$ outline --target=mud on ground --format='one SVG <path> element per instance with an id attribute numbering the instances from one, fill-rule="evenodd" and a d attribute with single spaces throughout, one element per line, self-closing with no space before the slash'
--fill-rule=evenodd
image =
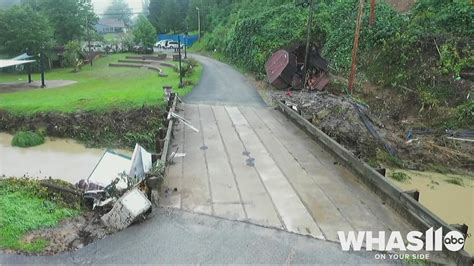
<path id="1" fill-rule="evenodd" d="M 99 213 L 91 211 L 88 211 L 83 214 L 72 218 L 65 219 L 55 227 L 37 230 L 30 232 L 24 236 L 23 241 L 27 243 L 40 239 L 45 239 L 48 243 L 47 247 L 40 253 L 30 254 L 33 255 L 52 255 L 64 252 L 77 250 L 95 241 L 103 238 L 113 232 L 102 224 Z"/>
<path id="2" fill-rule="evenodd" d="M 473 171 L 474 165 L 474 145 L 467 143 L 455 143 L 446 139 L 444 135 L 416 136 L 416 140 L 410 143 L 406 142 L 406 131 L 410 126 L 409 122 L 403 126 L 401 122 L 395 123 L 393 119 L 386 119 L 373 113 L 371 107 L 363 108 L 363 111 L 367 116 L 380 136 L 388 145 L 396 150 L 396 157 L 390 157 L 382 144 L 371 135 L 360 118 L 354 104 L 355 100 L 346 96 L 336 96 L 326 92 L 319 93 L 294 91 L 290 93 L 277 91 L 273 93 L 273 98 L 295 105 L 302 116 L 363 160 L 376 167 L 396 166 L 416 170 L 426 170 L 436 168 L 465 174 Z M 401 102 L 394 104 L 401 108 L 406 105 Z M 398 121 L 405 118 L 401 114 Z"/>

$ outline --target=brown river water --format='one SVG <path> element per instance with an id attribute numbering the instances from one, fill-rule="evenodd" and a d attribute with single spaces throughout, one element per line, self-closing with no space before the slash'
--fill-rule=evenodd
<path id="1" fill-rule="evenodd" d="M 29 148 L 20 148 L 11 146 L 12 135 L 0 133 L 0 176 L 13 177 L 21 177 L 25 176 L 37 178 L 46 178 L 50 177 L 67 181 L 73 184 L 82 179 L 86 179 L 94 168 L 104 151 L 103 149 L 92 149 L 69 139 L 49 139 L 42 145 Z M 409 175 L 412 180 L 405 182 L 400 182 L 390 179 L 394 184 L 404 190 L 411 190 L 416 189 L 420 191 L 420 203 L 426 207 L 448 223 L 466 223 L 469 227 L 469 232 L 474 232 L 474 176 L 466 176 L 448 175 L 430 172 L 425 172 L 398 170 Z M 474 242 L 472 236 L 467 241 L 465 248 L 470 254 L 474 254 Z M 464 184 L 463 186 L 451 184 L 445 180 L 454 177 L 461 178 Z M 127 151 L 119 151 L 127 154 Z"/>
<path id="2" fill-rule="evenodd" d="M 73 140 L 65 139 L 49 139 L 43 144 L 35 147 L 27 148 L 11 147 L 11 141 L 14 136 L 0 132 L 0 176 L 13 177 L 21 177 L 26 176 L 36 178 L 50 178 L 61 179 L 74 184 L 79 180 L 87 178 L 104 152 L 102 149 L 89 149 Z"/>
<path id="3" fill-rule="evenodd" d="M 390 179 L 395 185 L 404 190 L 412 190 L 417 189 L 420 193 L 420 203 L 449 224 L 465 224 L 469 225 L 468 234 L 473 235 L 466 240 L 465 250 L 472 255 L 474 255 L 474 190 L 474 176 L 464 176 L 449 174 L 443 174 L 432 172 L 425 172 L 401 170 L 395 170 L 398 172 L 403 172 L 410 176 L 412 180 L 405 182 L 400 182 Z M 446 180 L 455 178 L 462 179 L 463 186 L 448 183 Z"/>

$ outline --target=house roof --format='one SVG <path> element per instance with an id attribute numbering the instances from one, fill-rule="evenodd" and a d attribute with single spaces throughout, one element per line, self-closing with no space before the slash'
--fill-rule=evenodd
<path id="1" fill-rule="evenodd" d="M 105 26 L 117 28 L 121 28 L 125 27 L 125 25 L 123 21 L 113 18 L 103 18 L 99 20 L 97 24 L 103 25 Z"/>

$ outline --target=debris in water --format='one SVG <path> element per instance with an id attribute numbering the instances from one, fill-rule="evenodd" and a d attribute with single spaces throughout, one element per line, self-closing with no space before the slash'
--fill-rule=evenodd
<path id="1" fill-rule="evenodd" d="M 97 207 L 102 207 L 113 204 L 124 192 L 145 180 L 146 175 L 152 168 L 152 155 L 139 145 L 137 143 L 131 158 L 124 155 L 119 154 L 112 151 L 106 150 L 87 180 L 88 181 L 81 180 L 76 186 L 84 188 L 84 197 L 86 204 L 90 206 L 94 209 Z"/>

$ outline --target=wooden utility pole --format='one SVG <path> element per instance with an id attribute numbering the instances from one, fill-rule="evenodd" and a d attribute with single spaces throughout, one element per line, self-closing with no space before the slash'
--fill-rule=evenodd
<path id="1" fill-rule="evenodd" d="M 307 25 L 307 33 L 306 46 L 305 57 L 303 73 L 304 75 L 304 82 L 305 80 L 304 86 L 306 86 L 307 73 L 308 69 L 308 65 L 310 49 L 311 31 L 313 16 L 313 14 L 314 0 L 309 0 L 309 13 Z"/>
<path id="2" fill-rule="evenodd" d="M 369 22 L 370 26 L 374 25 L 375 23 L 375 14 L 376 0 L 371 0 L 370 7 L 370 17 Z"/>
<path id="3" fill-rule="evenodd" d="M 354 40 L 352 54 L 352 62 L 350 75 L 349 80 L 349 90 L 351 94 L 352 94 L 356 72 L 357 64 L 357 57 L 359 42 L 360 33 L 364 8 L 364 4 L 365 0 L 360 0 L 359 3 L 359 7 L 358 14 L 356 22 L 356 27 L 354 36 Z"/>

